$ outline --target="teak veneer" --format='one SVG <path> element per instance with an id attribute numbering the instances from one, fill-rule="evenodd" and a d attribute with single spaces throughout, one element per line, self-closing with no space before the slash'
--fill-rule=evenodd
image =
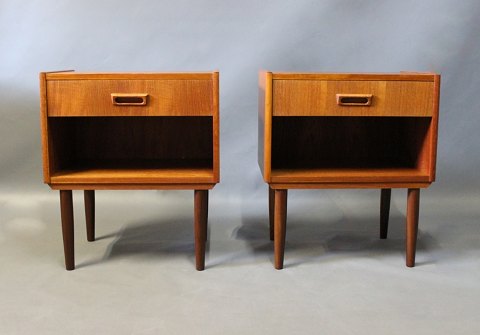
<path id="1" fill-rule="evenodd" d="M 387 238 L 389 209 L 392 188 L 408 188 L 406 242 L 407 266 L 413 267 L 415 263 L 415 249 L 418 226 L 419 190 L 429 186 L 435 179 L 440 83 L 440 75 L 432 73 L 415 73 L 409 72 L 392 74 L 278 73 L 261 71 L 259 75 L 258 161 L 265 182 L 269 184 L 270 238 L 274 240 L 275 258 L 275 268 L 283 269 L 286 229 L 287 189 L 362 188 L 381 188 L 380 222 L 380 238 Z"/>
<path id="2" fill-rule="evenodd" d="M 207 237 L 208 193 L 219 181 L 219 72 L 189 73 L 80 73 L 65 71 L 61 72 L 40 73 L 41 119 L 43 164 L 43 179 L 52 189 L 60 190 L 61 214 L 66 268 L 71 271 L 75 267 L 74 250 L 72 190 L 84 190 L 84 194 L 88 241 L 95 241 L 95 190 L 116 190 L 177 189 L 194 190 L 195 249 L 197 270 L 203 270 L 205 265 L 205 241 Z"/>

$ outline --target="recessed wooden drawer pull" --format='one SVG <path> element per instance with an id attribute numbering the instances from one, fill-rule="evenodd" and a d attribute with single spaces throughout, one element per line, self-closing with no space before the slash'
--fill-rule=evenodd
<path id="1" fill-rule="evenodd" d="M 142 106 L 147 104 L 147 100 L 148 94 L 132 94 L 116 93 L 112 93 L 111 96 L 112 101 L 113 105 L 124 106 Z"/>
<path id="2" fill-rule="evenodd" d="M 336 94 L 336 100 L 338 105 L 347 106 L 370 106 L 372 102 L 373 96 L 372 94 Z"/>

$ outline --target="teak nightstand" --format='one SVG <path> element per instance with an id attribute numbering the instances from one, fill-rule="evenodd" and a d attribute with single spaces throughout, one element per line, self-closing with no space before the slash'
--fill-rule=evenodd
<path id="1" fill-rule="evenodd" d="M 407 188 L 406 253 L 406 266 L 414 267 L 418 221 L 420 188 L 427 188 L 435 179 L 440 76 L 432 73 L 361 74 L 285 73 L 259 72 L 259 152 L 258 159 L 264 180 L 269 186 L 270 239 L 274 240 L 275 268 L 283 269 L 286 228 L 287 189 L 361 188 L 381 188 L 380 215 L 380 238 L 387 238 L 391 188 Z"/>
<path id="2" fill-rule="evenodd" d="M 156 190 L 175 189 L 194 190 L 194 215 L 196 270 L 203 270 L 205 262 L 205 241 L 207 237 L 208 203 L 208 190 L 213 188 L 219 181 L 219 72 L 201 73 L 94 73 L 54 72 L 40 74 L 42 148 L 44 181 L 53 189 L 60 190 L 61 214 L 66 270 L 74 270 L 74 243 L 72 190 L 84 190 L 85 209 L 88 241 L 94 241 L 95 190 Z"/>

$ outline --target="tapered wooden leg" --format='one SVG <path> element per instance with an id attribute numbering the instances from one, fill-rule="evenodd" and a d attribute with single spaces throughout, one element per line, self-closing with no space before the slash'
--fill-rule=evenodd
<path id="1" fill-rule="evenodd" d="M 418 227 L 419 209 L 420 189 L 408 189 L 407 202 L 406 227 L 406 265 L 409 267 L 414 267 L 415 263 L 416 243 L 417 239 Z"/>
<path id="2" fill-rule="evenodd" d="M 208 239 L 208 217 L 209 203 L 209 199 L 208 192 L 207 190 L 207 195 L 205 200 L 206 202 L 205 209 L 206 213 L 205 216 L 206 216 L 205 220 L 206 224 L 204 226 L 204 233 L 205 241 L 209 240 Z"/>
<path id="3" fill-rule="evenodd" d="M 87 240 L 91 242 L 91 241 L 95 241 L 95 195 L 94 190 L 86 190 L 85 189 L 84 194 L 85 214 L 86 220 Z"/>
<path id="4" fill-rule="evenodd" d="M 283 269 L 286 229 L 287 203 L 287 190 L 279 190 L 275 189 L 274 192 L 274 249 L 275 269 Z"/>
<path id="5" fill-rule="evenodd" d="M 274 211 L 275 205 L 274 207 L 275 201 L 274 202 L 275 196 L 275 192 L 270 186 L 269 189 L 269 224 L 270 240 L 273 241 L 274 239 Z"/>
<path id="6" fill-rule="evenodd" d="M 64 249 L 65 261 L 66 270 L 74 270 L 75 266 L 74 255 L 74 226 L 73 205 L 72 190 L 60 190 L 61 219 L 62 223 L 62 229 Z"/>
<path id="7" fill-rule="evenodd" d="M 390 207 L 391 193 L 391 189 L 382 189 L 381 191 L 380 212 L 380 237 L 381 239 L 385 239 L 387 238 L 388 230 L 388 226 Z"/>
<path id="8" fill-rule="evenodd" d="M 208 190 L 194 190 L 194 220 L 195 242 L 195 247 L 196 269 L 200 271 L 204 270 L 205 266 L 205 234 L 207 230 L 207 217 L 208 195 Z"/>

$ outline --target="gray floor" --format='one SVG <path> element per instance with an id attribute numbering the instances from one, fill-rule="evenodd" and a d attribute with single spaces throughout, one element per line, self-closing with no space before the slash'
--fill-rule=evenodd
<path id="1" fill-rule="evenodd" d="M 210 211 L 210 237 L 205 272 L 194 270 L 192 214 L 193 199 L 190 192 L 97 192 L 97 242 L 86 242 L 81 192 L 75 192 L 76 244 L 76 270 L 68 273 L 64 268 L 57 192 L 47 191 L 38 195 L 1 195 L 0 200 L 0 298 L 0 334 L 348 334 L 478 334 L 480 330 L 478 311 L 480 307 L 480 258 L 479 229 L 480 205 L 479 199 L 431 199 L 427 190 L 421 200 L 420 224 L 416 268 L 405 268 L 404 248 L 405 190 L 393 192 L 389 239 L 378 240 L 378 191 L 290 191 L 289 203 L 285 270 L 277 271 L 272 267 L 273 245 L 268 239 L 266 191 L 263 201 L 224 201 L 211 192 Z"/>

